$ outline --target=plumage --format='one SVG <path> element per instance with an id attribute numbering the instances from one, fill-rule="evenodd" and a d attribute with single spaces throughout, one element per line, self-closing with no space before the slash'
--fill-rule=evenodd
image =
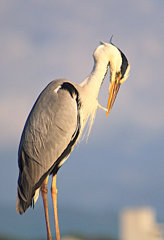
<path id="1" fill-rule="evenodd" d="M 18 182 L 18 193 L 21 201 L 20 206 L 22 206 L 21 213 L 23 213 L 32 203 L 32 199 L 37 188 L 40 187 L 47 175 L 51 173 L 57 173 L 61 161 L 68 157 L 77 139 L 80 129 L 79 108 L 79 104 L 77 101 L 76 93 L 69 92 L 68 87 L 73 86 L 65 80 L 58 80 L 50 83 L 39 96 L 28 118 L 24 128 L 20 143 L 18 155 L 18 161 L 20 172 Z M 66 87 L 61 88 L 65 82 L 67 83 Z M 59 86 L 61 87 L 56 93 L 55 90 Z"/>
<path id="2" fill-rule="evenodd" d="M 110 44 L 101 42 L 100 46 L 97 47 L 93 54 L 94 60 L 94 65 L 91 73 L 81 84 L 77 84 L 65 79 L 60 79 L 52 81 L 42 92 L 35 103 L 28 117 L 22 134 L 18 152 L 18 164 L 19 168 L 18 187 L 17 201 L 16 210 L 21 214 L 25 212 L 28 207 L 36 202 L 39 195 L 39 191 L 41 190 L 43 200 L 47 230 L 47 239 L 52 240 L 48 212 L 47 193 L 47 183 L 49 175 L 53 174 L 51 192 L 53 202 L 56 232 L 56 236 L 57 240 L 60 240 L 57 212 L 57 200 L 56 175 L 59 169 L 68 157 L 81 135 L 87 122 L 89 122 L 88 136 L 89 135 L 96 113 L 98 107 L 106 111 L 107 117 L 113 105 L 121 84 L 127 79 L 130 68 L 128 61 L 123 52 L 111 43 Z M 110 75 L 109 96 L 107 108 L 105 108 L 99 104 L 98 99 L 99 91 L 109 68 L 110 65 Z"/>

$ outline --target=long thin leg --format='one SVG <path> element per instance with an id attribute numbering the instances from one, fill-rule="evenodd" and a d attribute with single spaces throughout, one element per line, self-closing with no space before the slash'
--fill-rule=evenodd
<path id="1" fill-rule="evenodd" d="M 54 175 L 52 181 L 51 192 L 53 204 L 54 214 L 55 222 L 56 236 L 56 240 L 60 240 L 60 236 L 59 227 L 58 219 L 57 204 L 57 195 L 56 180 L 56 175 Z"/>
<path id="2" fill-rule="evenodd" d="M 43 183 L 41 187 L 41 192 L 43 201 L 45 216 L 46 223 L 47 233 L 47 240 L 52 240 L 51 232 L 50 227 L 49 217 L 48 208 L 47 196 L 48 190 L 47 188 L 48 176 L 47 177 Z"/>

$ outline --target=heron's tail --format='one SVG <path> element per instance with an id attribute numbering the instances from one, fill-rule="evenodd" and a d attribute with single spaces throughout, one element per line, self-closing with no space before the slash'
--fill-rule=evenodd
<path id="1" fill-rule="evenodd" d="M 18 213 L 20 208 L 20 203 L 18 195 L 17 196 L 16 209 L 17 214 Z"/>
<path id="2" fill-rule="evenodd" d="M 19 186 L 18 187 L 17 199 L 16 208 L 16 212 L 21 213 L 19 214 L 23 214 L 31 204 L 26 199 L 25 200 L 23 196 L 22 198 L 22 195 L 20 191 Z"/>
<path id="3" fill-rule="evenodd" d="M 16 212 L 22 214 L 24 212 L 20 204 L 20 200 L 18 195 L 17 193 L 17 197 L 16 208 Z"/>
<path id="4" fill-rule="evenodd" d="M 22 193 L 20 186 L 19 188 L 19 183 L 18 185 L 17 195 L 16 212 L 17 212 L 21 214 L 22 214 L 26 211 L 29 206 L 33 206 L 33 208 L 39 196 L 40 191 L 40 187 L 35 190 L 33 194 L 33 189 L 28 187 L 28 194 L 25 195 L 27 195 L 26 198 L 23 192 Z"/>
<path id="5" fill-rule="evenodd" d="M 40 188 L 38 188 L 35 192 L 33 199 L 32 197 L 32 201 L 31 203 L 27 203 L 27 201 L 22 201 L 24 200 L 20 198 L 19 195 L 18 193 L 17 195 L 16 210 L 16 212 L 20 213 L 21 214 L 22 214 L 26 211 L 28 207 L 33 205 L 33 208 L 39 196 Z"/>
<path id="6" fill-rule="evenodd" d="M 16 211 L 22 214 L 26 211 L 29 206 L 32 206 L 32 201 L 34 193 L 33 190 L 33 184 L 31 184 L 30 177 L 27 172 L 25 167 L 23 171 L 19 173 L 18 183 L 17 192 L 17 196 Z"/>

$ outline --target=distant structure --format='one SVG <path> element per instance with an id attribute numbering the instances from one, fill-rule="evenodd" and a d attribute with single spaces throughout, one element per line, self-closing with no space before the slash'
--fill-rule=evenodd
<path id="1" fill-rule="evenodd" d="M 120 240 L 164 240 L 162 228 L 162 226 L 156 222 L 156 217 L 155 212 L 152 208 L 148 207 L 143 207 L 145 208 L 139 208 L 125 209 L 121 212 L 120 219 Z"/>

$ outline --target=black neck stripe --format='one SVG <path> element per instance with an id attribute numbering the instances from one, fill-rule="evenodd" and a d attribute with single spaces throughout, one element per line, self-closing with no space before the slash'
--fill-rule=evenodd
<path id="1" fill-rule="evenodd" d="M 128 65 L 128 61 L 126 57 L 123 52 L 119 49 L 118 50 L 120 51 L 122 60 L 121 71 L 121 80 L 123 78 L 127 69 Z"/>

